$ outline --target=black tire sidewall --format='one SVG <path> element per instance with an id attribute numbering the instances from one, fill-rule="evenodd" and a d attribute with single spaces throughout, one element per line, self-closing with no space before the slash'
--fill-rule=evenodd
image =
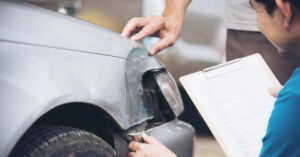
<path id="1" fill-rule="evenodd" d="M 80 129 L 69 127 L 42 127 L 29 132 L 20 142 L 17 146 L 13 151 L 10 157 L 63 157 L 118 157 L 116 151 L 105 141 L 101 138 L 90 132 Z"/>

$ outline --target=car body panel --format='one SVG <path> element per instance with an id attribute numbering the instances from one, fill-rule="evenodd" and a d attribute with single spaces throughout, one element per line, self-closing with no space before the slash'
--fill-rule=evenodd
<path id="1" fill-rule="evenodd" d="M 150 61 L 148 65 L 145 60 L 141 66 L 129 75 L 130 79 L 125 79 L 126 73 L 125 67 L 129 69 L 133 68 L 132 64 L 136 66 L 140 64 L 139 60 L 133 59 L 139 57 L 132 55 L 129 60 L 113 57 L 91 54 L 74 52 L 70 51 L 22 44 L 10 42 L 6 42 L 0 41 L 0 64 L 1 106 L 0 114 L 1 122 L 0 138 L 4 141 L 10 141 L 9 144 L 1 141 L 0 149 L 9 150 L 3 147 L 12 147 L 15 143 L 30 126 L 40 117 L 52 109 L 61 105 L 74 102 L 82 102 L 92 104 L 106 111 L 123 130 L 127 129 L 153 117 L 150 106 L 142 98 L 141 79 L 143 72 L 149 69 L 161 67 L 158 63 L 155 67 L 156 58 L 146 60 Z M 132 53 L 143 53 L 147 56 L 146 52 L 136 51 Z M 128 97 L 129 90 L 132 91 Z"/>
<path id="2" fill-rule="evenodd" d="M 8 2 L 1 0 L 0 11 L 1 24 L 0 27 L 1 28 L 0 39 L 43 46 L 84 52 L 95 53 L 106 55 L 115 56 L 123 58 L 127 58 L 128 54 L 131 50 L 133 46 L 138 47 L 137 43 L 127 39 L 114 32 L 108 30 L 96 25 L 74 18 L 52 11 L 31 5 L 24 2 Z M 119 42 L 113 42 L 115 41 L 121 41 Z M 104 47 L 101 45 L 107 45 Z"/>
<path id="3" fill-rule="evenodd" d="M 153 66 L 150 66 L 140 67 L 136 74 L 130 73 L 130 84 L 134 84 L 137 86 L 130 86 L 130 88 L 126 88 L 127 84 L 125 71 L 126 64 L 136 64 L 127 60 L 118 58 L 91 54 L 72 52 L 64 50 L 25 45 L 2 41 L 0 44 L 0 67 L 1 102 L 0 118 L 2 119 L 0 123 L 1 128 L 0 133 L 0 138 L 5 141 L 17 141 L 20 136 L 40 117 L 52 109 L 61 105 L 74 102 L 82 102 L 95 105 L 104 110 L 114 119 L 121 129 L 126 129 L 153 117 L 151 111 L 150 106 L 146 104 L 141 96 L 143 91 L 134 90 L 141 87 L 141 83 L 136 82 L 141 80 L 142 71 Z M 0 147 L 1 148 L 8 145 L 5 143 L 1 142 Z M 127 90 L 136 91 L 129 96 Z"/>
<path id="4" fill-rule="evenodd" d="M 0 72 L 1 88 L 1 108 L 0 112 L 1 124 L 0 138 L 5 141 L 10 141 L 9 144 L 1 142 L 0 148 L 14 144 L 27 129 L 41 116 L 52 109 L 60 105 L 73 102 L 81 102 L 93 104 L 105 109 L 114 120 L 119 124 L 121 128 L 126 128 L 134 125 L 129 122 L 130 116 L 124 117 L 127 113 L 129 108 L 126 103 L 126 87 L 125 77 L 119 77 L 126 74 L 124 68 L 127 60 L 122 59 L 82 53 L 73 53 L 63 50 L 44 48 L 17 44 L 6 42 L 0 42 L 0 59 L 1 68 Z M 96 68 L 105 65 L 107 68 Z M 0 150 L 1 154 L 4 151 Z"/>

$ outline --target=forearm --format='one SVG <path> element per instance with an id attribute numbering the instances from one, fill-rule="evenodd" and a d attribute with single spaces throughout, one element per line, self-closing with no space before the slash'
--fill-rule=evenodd
<path id="1" fill-rule="evenodd" d="M 184 16 L 184 14 L 188 6 L 191 1 L 192 0 L 167 0 L 166 3 L 166 7 L 164 11 L 163 15 L 166 16 L 173 14 L 177 16 L 179 16 L 183 18 Z"/>

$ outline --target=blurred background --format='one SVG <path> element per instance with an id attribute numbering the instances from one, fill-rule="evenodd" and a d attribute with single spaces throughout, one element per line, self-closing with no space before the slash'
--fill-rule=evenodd
<path id="1" fill-rule="evenodd" d="M 193 0 L 190 5 L 186 13 L 183 29 L 180 37 L 177 42 L 173 46 L 162 51 L 158 56 L 175 78 L 180 88 L 184 101 L 185 111 L 180 118 L 181 119 L 193 125 L 197 132 L 197 137 L 195 149 L 195 157 L 214 157 L 225 156 L 223 152 L 209 130 L 186 93 L 178 81 L 179 77 L 188 74 L 199 71 L 203 69 L 220 63 L 224 61 L 226 34 L 226 29 L 224 25 L 225 1 L 215 0 Z M 165 0 L 27 0 L 27 2 L 71 16 L 75 17 L 120 33 L 128 20 L 133 17 L 156 15 L 161 15 L 165 6 Z M 147 37 L 141 42 L 148 48 L 155 43 L 158 39 L 153 37 Z"/>

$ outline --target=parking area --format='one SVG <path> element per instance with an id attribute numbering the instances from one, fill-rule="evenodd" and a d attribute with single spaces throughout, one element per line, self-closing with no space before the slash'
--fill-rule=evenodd
<path id="1" fill-rule="evenodd" d="M 223 151 L 217 142 L 213 137 L 203 136 L 197 136 L 196 139 L 196 144 L 194 152 L 195 152 L 194 157 L 225 157 L 225 155 Z"/>

